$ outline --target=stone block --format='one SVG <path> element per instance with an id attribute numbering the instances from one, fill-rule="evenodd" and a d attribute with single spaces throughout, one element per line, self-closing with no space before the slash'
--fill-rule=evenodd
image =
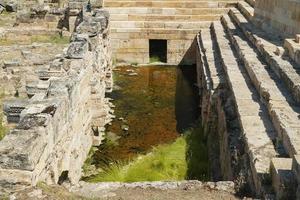
<path id="1" fill-rule="evenodd" d="M 17 2 L 10 1 L 12 2 L 8 2 L 5 7 L 7 12 L 17 12 Z"/>
<path id="2" fill-rule="evenodd" d="M 297 34 L 295 38 L 296 43 L 300 43 L 300 34 Z"/>
<path id="3" fill-rule="evenodd" d="M 5 7 L 1 5 L 0 6 L 0 15 L 4 10 L 5 12 Z"/>
<path id="4" fill-rule="evenodd" d="M 296 187 L 296 180 L 292 170 L 292 159 L 288 158 L 273 158 L 271 162 L 271 166 L 270 168 L 272 179 L 272 185 L 274 190 L 276 194 L 276 199 L 293 199 L 295 198 L 296 190 L 295 185 Z"/>

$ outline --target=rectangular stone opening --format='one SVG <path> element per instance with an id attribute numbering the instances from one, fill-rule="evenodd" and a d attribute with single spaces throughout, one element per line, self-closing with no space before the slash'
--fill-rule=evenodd
<path id="1" fill-rule="evenodd" d="M 154 39 L 150 39 L 149 42 L 149 54 L 150 62 L 162 62 L 167 63 L 167 40 Z"/>

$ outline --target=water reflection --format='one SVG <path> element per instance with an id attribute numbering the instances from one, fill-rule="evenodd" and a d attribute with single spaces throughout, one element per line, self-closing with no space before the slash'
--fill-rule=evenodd
<path id="1" fill-rule="evenodd" d="M 186 129 L 197 119 L 199 114 L 198 107 L 199 98 L 197 96 L 197 91 L 194 84 L 195 78 L 195 68 L 190 66 L 188 67 L 164 67 L 152 66 L 150 67 L 141 67 L 137 68 L 131 67 L 118 67 L 114 74 L 115 86 L 118 89 L 113 91 L 110 97 L 114 99 L 115 111 L 116 118 L 111 125 L 107 127 L 107 134 L 109 137 L 104 144 L 100 146 L 93 156 L 94 164 L 98 167 L 102 167 L 113 161 L 127 160 L 135 156 L 139 153 L 145 153 L 155 145 L 172 142 Z"/>

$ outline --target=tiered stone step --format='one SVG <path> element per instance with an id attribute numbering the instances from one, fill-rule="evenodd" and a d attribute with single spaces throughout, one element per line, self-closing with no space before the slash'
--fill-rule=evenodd
<path id="1" fill-rule="evenodd" d="M 211 15 L 201 15 L 203 14 L 195 15 L 169 15 L 151 14 L 113 14 L 110 19 L 113 21 L 181 21 L 179 22 L 188 21 L 214 21 L 219 20 L 220 16 L 220 15 L 216 14 L 218 15 L 209 14 Z"/>
<path id="2" fill-rule="evenodd" d="M 255 0 L 247 0 L 245 1 L 253 7 L 255 6 Z"/>
<path id="3" fill-rule="evenodd" d="M 251 43 L 256 46 L 261 55 L 265 58 L 265 61 L 269 64 L 271 68 L 275 73 L 284 83 L 292 95 L 296 102 L 300 103 L 300 89 L 298 86 L 300 83 L 300 75 L 299 77 L 300 71 L 299 66 L 290 60 L 289 60 L 282 56 L 283 52 L 283 40 L 274 33 L 270 34 L 263 31 L 257 28 L 246 19 L 238 10 L 233 8 L 229 13 L 232 18 L 235 22 L 241 29 L 248 38 Z"/>
<path id="4" fill-rule="evenodd" d="M 265 88 L 266 96 L 264 97 L 269 106 L 269 113 L 273 116 L 273 121 L 280 135 L 286 150 L 291 158 L 294 154 L 298 154 L 300 149 L 299 147 L 300 141 L 300 126 L 298 125 L 300 121 L 298 117 L 300 112 L 300 109 L 298 105 L 299 101 L 299 95 L 300 93 L 298 85 L 300 85 L 299 69 L 292 63 L 280 56 L 275 55 L 276 47 L 274 44 L 276 42 L 276 38 L 272 38 L 268 40 L 261 37 L 268 34 L 258 30 L 252 25 L 244 26 L 246 20 L 236 9 L 232 9 L 230 12 L 232 19 L 241 29 L 256 48 L 265 61 L 268 65 L 265 71 L 271 76 L 274 81 L 272 88 L 270 84 L 266 80 L 264 77 L 261 81 L 267 84 L 269 88 Z M 280 97 L 277 95 L 280 94 L 282 101 L 273 101 L 276 99 L 272 96 Z M 274 87 L 281 89 L 275 93 Z M 230 22 L 228 18 L 224 17 L 223 20 Z M 245 48 L 244 44 L 239 45 Z M 263 86 L 256 86 L 261 88 Z M 231 25 L 235 26 L 231 22 Z"/>
<path id="5" fill-rule="evenodd" d="M 270 171 L 272 178 L 272 185 L 275 191 L 276 195 L 276 199 L 294 199 L 296 198 L 295 193 L 296 195 L 296 179 L 294 178 L 294 174 L 292 171 L 292 159 L 290 158 L 273 158 L 271 164 Z"/>
<path id="6" fill-rule="evenodd" d="M 244 37 L 239 29 L 232 22 L 228 16 L 223 16 L 222 21 L 224 26 L 227 30 L 231 40 L 232 44 L 234 44 L 235 48 L 239 53 L 239 57 L 245 64 L 248 73 L 252 81 L 260 95 L 263 101 L 267 106 L 270 115 L 280 138 L 281 138 L 286 151 L 291 157 L 299 152 L 300 148 L 300 122 L 298 118 L 300 109 L 292 98 L 288 91 L 282 83 L 282 82 L 269 67 L 269 66 L 262 61 L 259 57 L 260 57 Z"/>
<path id="7" fill-rule="evenodd" d="M 140 0 L 134 1 L 121 1 L 109 0 L 105 0 L 104 3 L 104 7 L 143 7 L 164 8 L 222 8 L 231 3 L 236 3 L 236 1 L 230 0 L 226 1 L 222 0 L 210 1 L 206 0 L 200 1 L 138 1 Z"/>
<path id="8" fill-rule="evenodd" d="M 294 61 L 299 65 L 300 65 L 300 34 L 296 35 L 294 39 L 289 39 L 291 38 L 285 39 L 284 46 L 284 47 L 288 54 L 290 58 Z"/>
<path id="9" fill-rule="evenodd" d="M 218 14 L 222 14 L 226 13 L 229 9 L 230 8 L 223 8 L 225 7 L 217 8 L 161 8 L 141 7 L 108 7 L 107 10 L 109 11 L 111 15 L 118 14 L 146 14 L 151 15 L 151 14 L 172 15 L 199 15 L 199 14 L 203 15 Z"/>
<path id="10" fill-rule="evenodd" d="M 251 20 L 254 15 L 254 9 L 251 5 L 244 1 L 240 1 L 239 3 L 238 1 L 238 5 L 237 3 L 239 9 L 248 20 Z"/>
<path id="11" fill-rule="evenodd" d="M 110 25 L 112 26 L 110 27 L 127 28 L 158 28 L 163 29 L 161 28 L 168 29 L 194 29 L 198 30 L 202 28 L 206 28 L 210 26 L 211 22 L 205 21 L 196 21 L 194 22 L 190 21 L 186 22 L 162 21 L 127 21 L 125 24 L 124 21 L 112 21 Z M 117 28 L 112 28 L 112 30 L 116 29 Z"/>
<path id="12" fill-rule="evenodd" d="M 197 37 L 198 46 L 200 47 L 199 51 L 201 55 L 201 60 L 203 64 L 203 66 L 198 66 L 204 68 L 201 70 L 202 69 L 197 69 L 197 71 L 198 77 L 201 72 L 202 71 L 209 80 L 205 80 L 207 83 L 206 89 L 209 91 L 211 90 L 212 92 L 216 89 L 222 85 L 226 83 L 223 73 L 223 68 L 221 65 L 221 60 L 217 58 L 216 53 L 215 47 L 216 45 L 215 41 L 212 40 L 212 37 L 210 28 L 202 28 Z M 198 83 L 203 82 L 200 80 L 198 80 Z"/>
<path id="13" fill-rule="evenodd" d="M 298 199 L 300 199 L 300 183 L 299 185 L 300 181 L 300 155 L 295 155 L 293 159 L 292 168 L 294 176 L 298 183 L 298 187 L 296 192 L 297 198 Z"/>
<path id="14" fill-rule="evenodd" d="M 245 64 L 239 62 L 239 58 L 233 53 L 237 50 L 233 50 L 227 38 L 227 36 L 220 22 L 215 22 L 213 28 L 218 46 L 219 46 L 220 56 L 222 60 L 224 69 L 226 72 L 228 78 L 229 86 L 233 94 L 236 104 L 236 108 L 239 115 L 239 120 L 246 143 L 245 151 L 248 152 L 253 180 L 256 191 L 262 191 L 262 184 L 268 173 L 271 159 L 277 156 L 276 148 L 272 142 L 276 140 L 277 134 L 272 124 L 271 119 L 268 115 L 267 108 L 260 100 L 260 95 L 256 90 L 248 73 Z"/>
<path id="15" fill-rule="evenodd" d="M 211 21 L 215 21 L 219 20 L 221 15 L 228 12 L 228 6 L 238 1 L 236 0 L 192 0 L 188 1 L 176 0 L 169 0 L 165 1 L 159 0 L 104 0 L 104 7 L 110 12 L 111 26 L 111 32 L 113 51 L 117 61 L 133 63 L 149 63 L 149 39 L 159 39 L 168 40 L 168 64 L 178 64 L 190 46 L 193 40 L 200 29 L 209 27 Z"/>
<path id="16" fill-rule="evenodd" d="M 293 183 L 291 167 L 291 158 L 298 154 L 300 149 L 300 124 L 299 115 L 300 111 L 299 102 L 299 91 L 300 79 L 297 65 L 292 61 L 282 56 L 283 51 L 282 48 L 283 41 L 274 34 L 270 35 L 257 28 L 249 21 L 251 12 L 246 12 L 245 6 L 250 7 L 242 3 L 238 5 L 239 10 L 235 8 L 231 8 L 228 15 L 222 17 L 221 21 L 229 39 L 236 52 L 238 52 L 238 58 L 242 61 L 246 71 L 259 96 L 260 102 L 264 105 L 267 110 L 268 115 L 273 124 L 276 133 L 278 138 L 274 144 L 278 143 L 277 152 L 283 155 L 286 152 L 290 158 L 273 159 L 271 166 L 272 184 L 277 196 L 281 198 L 289 198 L 295 194 L 291 191 Z M 279 150 L 280 143 L 283 143 L 284 151 Z M 291 177 L 288 181 L 286 177 Z M 285 161 L 285 164 L 280 163 Z"/>

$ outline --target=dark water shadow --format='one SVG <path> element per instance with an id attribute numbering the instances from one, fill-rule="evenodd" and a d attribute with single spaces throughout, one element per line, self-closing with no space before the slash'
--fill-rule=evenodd
<path id="1" fill-rule="evenodd" d="M 177 70 L 176 95 L 175 93 L 175 112 L 177 123 L 177 131 L 185 136 L 186 144 L 186 154 L 187 170 L 185 179 L 190 180 L 198 180 L 205 181 L 209 180 L 209 163 L 207 146 L 207 142 L 202 129 L 200 119 L 200 98 L 197 85 L 196 87 L 197 79 L 197 73 L 195 64 L 190 66 L 179 66 Z"/>
<path id="2" fill-rule="evenodd" d="M 179 66 L 177 70 L 176 90 L 175 97 L 175 113 L 177 124 L 176 126 L 177 132 L 182 133 L 193 125 L 195 121 L 199 118 L 200 112 L 199 104 L 200 100 L 198 93 L 198 89 L 196 85 L 197 78 L 196 65 L 190 66 Z"/>

